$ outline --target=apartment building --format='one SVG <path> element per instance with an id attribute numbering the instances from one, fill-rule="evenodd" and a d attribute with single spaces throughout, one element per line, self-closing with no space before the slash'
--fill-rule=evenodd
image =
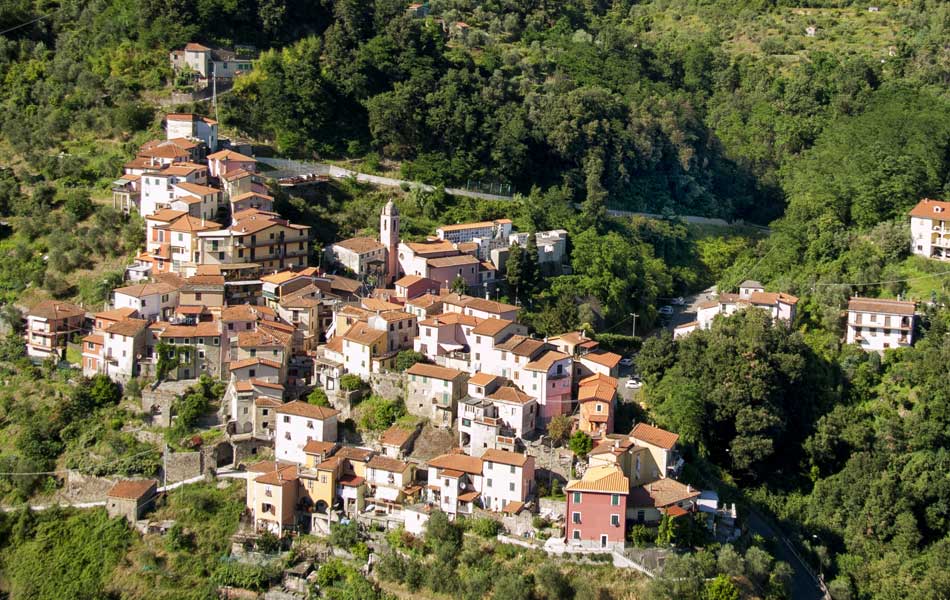
<path id="1" fill-rule="evenodd" d="M 924 198 L 909 212 L 913 253 L 928 258 L 943 260 L 950 258 L 950 202 L 934 200 Z"/>
<path id="2" fill-rule="evenodd" d="M 438 427 L 451 428 L 458 400 L 464 397 L 468 375 L 463 371 L 417 362 L 406 371 L 408 381 L 406 403 L 407 410 L 412 414 L 429 419 L 432 424 Z"/>
<path id="3" fill-rule="evenodd" d="M 234 215 L 240 219 L 229 228 L 199 233 L 199 263 L 208 265 L 257 264 L 262 270 L 270 272 L 292 267 L 302 267 L 306 265 L 310 249 L 310 235 L 308 226 L 293 224 L 273 213 L 252 210 Z"/>
<path id="4" fill-rule="evenodd" d="M 71 337 L 79 334 L 83 328 L 85 319 L 85 310 L 79 306 L 66 302 L 47 300 L 39 303 L 28 312 L 26 325 L 27 351 L 28 356 L 39 358 L 55 357 L 64 358 L 67 344 Z"/>
<path id="5" fill-rule="evenodd" d="M 893 348 L 912 346 L 915 338 L 916 302 L 855 297 L 850 299 L 848 306 L 846 341 L 850 344 L 858 344 L 863 350 L 880 352 Z"/>
<path id="6" fill-rule="evenodd" d="M 309 441 L 314 440 L 320 442 L 335 442 L 337 438 L 338 417 L 340 410 L 312 405 L 299 400 L 282 405 L 276 409 L 276 417 L 275 454 L 279 460 L 284 460 L 304 465 L 306 458 L 304 448 Z"/>

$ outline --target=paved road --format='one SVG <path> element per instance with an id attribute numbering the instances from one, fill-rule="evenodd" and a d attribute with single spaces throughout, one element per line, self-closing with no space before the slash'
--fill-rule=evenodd
<path id="1" fill-rule="evenodd" d="M 325 163 L 258 157 L 258 161 L 275 169 L 267 174 L 272 177 L 277 178 L 312 174 L 326 176 L 336 179 L 354 178 L 360 182 L 389 187 L 408 187 L 428 191 L 435 191 L 435 186 L 418 182 L 366 174 Z M 755 228 L 770 234 L 769 228 L 740 221 L 731 223 L 723 219 L 689 215 L 678 215 L 688 223 L 724 227 L 730 227 L 737 224 Z M 446 193 L 456 196 L 498 201 L 511 201 L 514 197 L 484 193 L 458 188 L 445 188 Z M 610 209 L 608 215 L 621 217 L 638 216 L 655 219 L 663 219 L 662 215 L 651 213 L 626 211 Z"/>
<path id="2" fill-rule="evenodd" d="M 766 539 L 774 541 L 775 553 L 775 558 L 790 565 L 794 571 L 791 588 L 791 597 L 795 600 L 822 600 L 828 598 L 821 588 L 819 582 L 807 565 L 803 562 L 792 548 L 790 542 L 765 519 L 754 510 L 749 512 L 744 520 L 750 530 Z"/>

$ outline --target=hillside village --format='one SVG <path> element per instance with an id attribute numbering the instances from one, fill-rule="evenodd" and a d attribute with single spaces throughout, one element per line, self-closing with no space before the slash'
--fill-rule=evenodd
<path id="1" fill-rule="evenodd" d="M 743 522 L 734 505 L 719 503 L 718 494 L 680 481 L 684 464 L 676 434 L 642 421 L 619 431 L 617 413 L 642 384 L 630 372 L 630 360 L 606 350 L 583 329 L 537 339 L 519 321 L 520 306 L 491 300 L 514 245 L 535 253 L 544 269 L 562 269 L 568 233 L 559 229 L 530 235 L 514 231 L 510 220 L 442 225 L 424 242 L 400 238 L 400 213 L 391 200 L 379 209 L 379 238 L 355 237 L 328 245 L 323 269 L 310 264 L 314 242 L 308 228 L 274 213 L 274 199 L 255 158 L 225 145 L 214 120 L 193 114 L 168 114 L 165 139 L 146 142 L 113 185 L 113 207 L 144 217 L 146 242 L 106 307 L 96 313 L 65 302 L 46 301 L 32 308 L 27 317 L 27 353 L 38 360 L 63 357 L 68 341 L 81 335 L 81 366 L 84 376 L 105 375 L 122 384 L 138 378 L 152 382 L 142 402 L 158 422 L 173 423 L 170 407 L 155 400 L 205 376 L 227 382 L 214 427 L 224 432 L 225 458 L 201 467 L 234 469 L 246 482 L 245 535 L 330 535 L 333 527 L 353 521 L 422 535 L 434 510 L 454 518 L 486 515 L 500 522 L 502 530 L 554 553 L 580 550 L 623 554 L 632 547 L 632 531 L 699 515 L 706 528 L 724 542 L 741 535 Z M 848 307 L 847 342 L 875 352 L 914 342 L 915 303 L 853 297 Z M 697 305 L 696 320 L 672 328 L 676 339 L 710 327 L 717 316 L 757 307 L 788 327 L 795 321 L 798 297 L 766 291 L 760 283 L 747 279 L 735 293 L 722 293 Z M 160 488 L 156 480 L 122 480 L 107 493 L 108 510 L 135 523 L 145 517 Z M 345 424 L 364 397 L 383 393 L 409 415 L 380 432 L 357 432 Z M 916 252 L 941 258 L 942 237 L 932 225 L 947 204 L 925 200 L 911 213 Z M 450 442 L 435 455 L 419 455 L 413 450 L 423 431 L 447 431 Z M 550 436 L 552 421 L 565 430 L 560 441 Z M 554 446 L 571 438 L 573 453 Z M 308 402 L 321 389 L 324 400 Z"/>

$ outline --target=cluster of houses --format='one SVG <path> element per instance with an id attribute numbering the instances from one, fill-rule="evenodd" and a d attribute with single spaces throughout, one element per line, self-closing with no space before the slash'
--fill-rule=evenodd
<path id="1" fill-rule="evenodd" d="M 624 543 L 629 526 L 701 511 L 700 492 L 675 480 L 681 465 L 674 434 L 640 422 L 625 435 L 615 431 L 621 356 L 604 350 L 581 330 L 541 339 L 531 336 L 519 319 L 520 307 L 489 299 L 487 291 L 515 244 L 526 248 L 529 234 L 516 232 L 508 219 L 441 226 L 424 242 L 401 241 L 399 211 L 391 200 L 381 209 L 379 238 L 359 237 L 334 243 L 327 250 L 335 264 L 352 273 L 354 280 L 310 266 L 310 228 L 281 218 L 254 158 L 221 144 L 215 120 L 192 114 L 168 114 L 165 139 L 146 142 L 112 187 L 115 207 L 143 217 L 147 241 L 104 310 L 92 313 L 67 302 L 45 301 L 29 310 L 26 337 L 29 356 L 63 357 L 67 343 L 80 337 L 83 374 L 105 374 L 121 382 L 139 376 L 188 381 L 205 374 L 228 382 L 220 411 L 230 437 L 272 444 L 276 458 L 249 466 L 246 509 L 257 528 L 278 532 L 291 527 L 328 532 L 329 523 L 368 512 L 401 518 L 410 531 L 419 532 L 433 509 L 460 516 L 482 511 L 512 515 L 538 508 L 534 458 L 525 449 L 554 418 L 569 417 L 572 430 L 589 434 L 596 443 L 581 476 L 566 483 L 565 537 L 568 544 L 613 548 Z M 409 350 L 423 357 L 402 374 L 407 412 L 457 433 L 457 449 L 422 462 L 407 457 L 417 431 L 391 427 L 373 448 L 348 446 L 339 440 L 339 410 L 295 400 L 312 387 L 323 387 L 333 399 L 347 373 L 367 381 L 394 368 L 398 354 Z M 877 351 L 913 344 L 916 306 L 913 302 L 852 298 L 848 306 L 847 341 Z M 793 323 L 799 298 L 767 291 L 756 281 L 744 281 L 736 294 L 724 293 L 698 307 L 697 320 L 675 328 L 676 337 L 710 327 L 715 317 L 750 308 L 765 310 L 777 321 Z M 950 204 L 925 199 L 911 213 L 915 253 L 944 259 L 944 213 Z M 172 58 L 207 78 L 242 66 L 194 43 Z M 566 252 L 567 232 L 557 230 L 534 234 L 540 265 L 561 265 Z M 154 495 L 153 482 L 117 486 L 114 510 L 137 513 L 143 497 Z"/>

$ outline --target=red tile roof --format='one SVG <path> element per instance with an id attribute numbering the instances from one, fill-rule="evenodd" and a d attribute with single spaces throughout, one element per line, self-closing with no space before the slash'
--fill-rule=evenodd
<path id="1" fill-rule="evenodd" d="M 332 408 L 312 405 L 302 401 L 296 400 L 283 405 L 276 410 L 280 414 L 287 414 L 320 420 L 325 420 L 340 414 L 340 411 Z"/>
<path id="2" fill-rule="evenodd" d="M 153 486 L 157 486 L 157 481 L 153 479 L 147 479 L 143 480 L 121 480 L 116 482 L 107 494 L 107 497 L 136 500 L 140 500 L 146 497 Z"/>
<path id="3" fill-rule="evenodd" d="M 666 449 L 672 449 L 678 440 L 679 435 L 641 422 L 636 424 L 629 436 L 637 441 Z"/>
<path id="4" fill-rule="evenodd" d="M 481 458 L 483 462 L 487 462 L 498 463 L 520 467 L 524 467 L 530 457 L 524 454 L 495 449 L 486 449 Z"/>

